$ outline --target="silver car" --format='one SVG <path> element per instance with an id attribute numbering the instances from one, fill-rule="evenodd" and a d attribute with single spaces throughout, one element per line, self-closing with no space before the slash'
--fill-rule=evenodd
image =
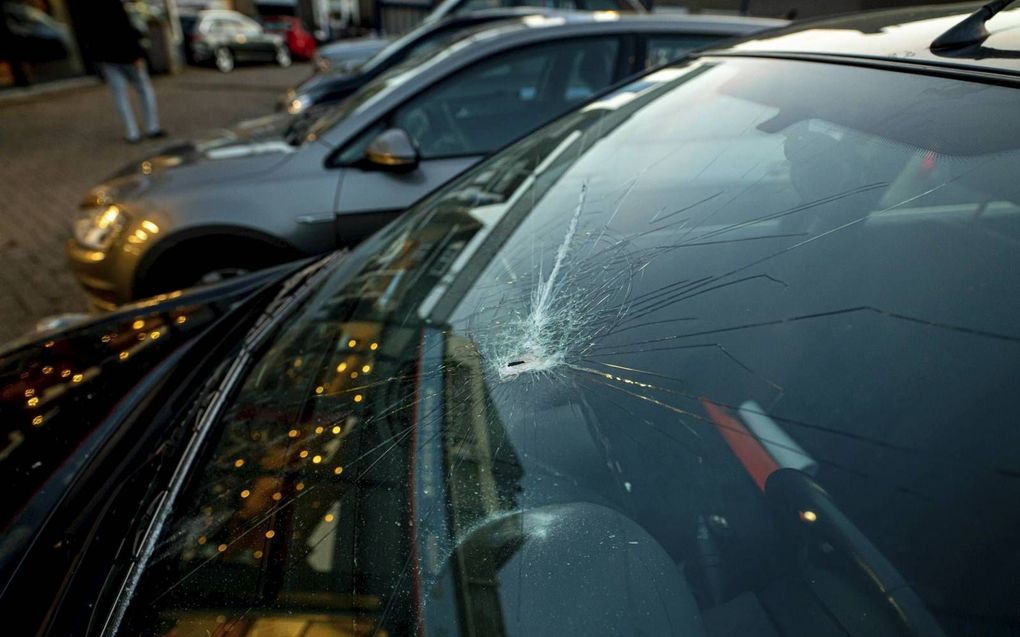
<path id="1" fill-rule="evenodd" d="M 67 250 L 71 267 L 97 307 L 106 309 L 130 300 L 207 282 L 359 242 L 397 216 L 404 209 L 503 146 L 579 106 L 627 76 L 729 36 L 754 32 L 781 22 L 740 18 L 619 16 L 610 13 L 549 18 L 535 16 L 468 29 L 446 47 L 424 59 L 414 56 L 382 75 L 318 119 L 272 116 L 244 124 L 212 138 L 175 147 L 135 164 L 89 192 Z"/>

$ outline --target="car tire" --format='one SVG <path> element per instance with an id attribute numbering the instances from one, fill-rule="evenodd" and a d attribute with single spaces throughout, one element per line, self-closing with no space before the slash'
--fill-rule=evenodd
<path id="1" fill-rule="evenodd" d="M 219 47 L 214 52 L 214 63 L 217 69 L 222 72 L 225 73 L 231 72 L 235 66 L 235 60 L 232 51 L 226 47 Z"/>
<path id="2" fill-rule="evenodd" d="M 285 68 L 291 66 L 292 62 L 291 56 L 289 52 L 286 48 L 282 48 L 277 49 L 276 57 L 276 61 L 279 66 Z"/>

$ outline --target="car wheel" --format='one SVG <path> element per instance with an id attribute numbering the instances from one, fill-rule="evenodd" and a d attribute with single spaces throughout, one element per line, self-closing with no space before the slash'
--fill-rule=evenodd
<path id="1" fill-rule="evenodd" d="M 221 47 L 215 50 L 214 57 L 215 65 L 218 70 L 225 73 L 232 71 L 234 69 L 235 63 L 234 56 L 230 49 L 225 47 Z"/>
<path id="2" fill-rule="evenodd" d="M 284 48 L 277 49 L 276 60 L 277 64 L 282 67 L 288 67 L 292 64 L 292 59 L 288 50 Z"/>

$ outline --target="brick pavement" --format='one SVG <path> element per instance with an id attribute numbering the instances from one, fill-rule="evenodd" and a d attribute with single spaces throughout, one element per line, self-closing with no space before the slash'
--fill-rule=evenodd
<path id="1" fill-rule="evenodd" d="M 124 165 L 165 145 L 203 130 L 270 113 L 280 92 L 311 72 L 307 64 L 284 69 L 273 67 L 242 67 L 227 75 L 211 70 L 190 68 L 180 75 L 154 78 L 162 125 L 172 138 L 132 146 L 122 141 L 122 128 L 106 86 L 98 85 L 0 102 L 0 328 L 0 344 L 27 331 L 43 316 L 85 310 L 85 299 L 64 264 L 63 244 L 70 235 L 70 224 L 77 214 L 77 204 L 88 189 Z"/>

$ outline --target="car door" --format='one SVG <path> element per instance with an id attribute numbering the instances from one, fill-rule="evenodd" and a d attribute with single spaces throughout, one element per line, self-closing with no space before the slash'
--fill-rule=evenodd
<path id="1" fill-rule="evenodd" d="M 621 77 L 622 37 L 613 36 L 570 39 L 499 52 L 464 69 L 455 71 L 411 98 L 366 129 L 334 157 L 334 164 L 342 167 L 337 200 L 337 239 L 341 245 L 359 241 L 398 213 L 493 152 L 573 109 Z M 365 149 L 384 131 L 391 129 L 404 130 L 418 147 L 419 164 L 411 171 L 388 170 L 365 161 Z"/>

